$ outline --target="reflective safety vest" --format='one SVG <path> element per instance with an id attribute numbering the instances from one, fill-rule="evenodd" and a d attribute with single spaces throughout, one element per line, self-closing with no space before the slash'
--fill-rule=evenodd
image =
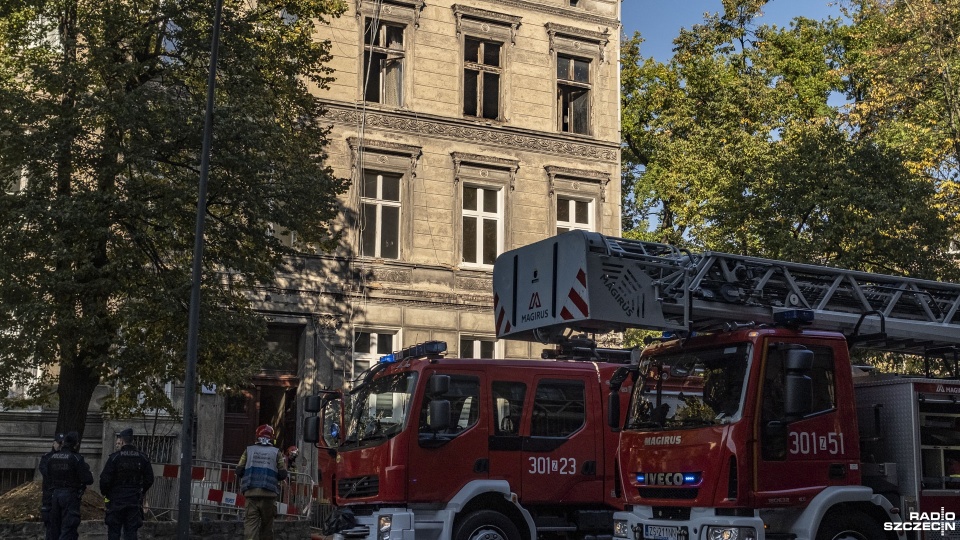
<path id="1" fill-rule="evenodd" d="M 263 445 L 251 445 L 246 450 L 246 459 L 243 476 L 241 480 L 241 492 L 245 492 L 251 489 L 260 488 L 279 494 L 277 459 L 279 451 L 276 447 Z"/>

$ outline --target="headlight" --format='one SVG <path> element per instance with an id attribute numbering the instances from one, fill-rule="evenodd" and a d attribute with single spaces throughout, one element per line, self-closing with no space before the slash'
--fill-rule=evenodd
<path id="1" fill-rule="evenodd" d="M 614 531 L 613 536 L 621 538 L 628 538 L 629 529 L 628 522 L 624 520 L 614 520 Z"/>
<path id="2" fill-rule="evenodd" d="M 707 540 L 754 540 L 756 537 L 755 530 L 750 527 L 711 526 L 707 528 Z"/>
<path id="3" fill-rule="evenodd" d="M 378 540 L 390 540 L 390 536 L 392 525 L 392 515 L 388 514 L 380 515 L 378 521 L 378 527 L 377 536 Z"/>

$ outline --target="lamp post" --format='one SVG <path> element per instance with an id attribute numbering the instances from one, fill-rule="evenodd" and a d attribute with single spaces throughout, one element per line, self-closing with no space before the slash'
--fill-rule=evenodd
<path id="1" fill-rule="evenodd" d="M 215 0 L 214 21 L 212 31 L 211 52 L 201 157 L 201 162 L 196 219 L 187 347 L 186 370 L 184 381 L 183 416 L 181 432 L 181 459 L 180 463 L 177 540 L 189 540 L 190 531 L 191 473 L 192 469 L 193 449 L 194 410 L 200 309 L 200 296 L 202 277 L 202 259 L 204 248 L 205 215 L 207 196 L 207 184 L 212 136 L 213 113 L 220 26 L 223 0 Z"/>

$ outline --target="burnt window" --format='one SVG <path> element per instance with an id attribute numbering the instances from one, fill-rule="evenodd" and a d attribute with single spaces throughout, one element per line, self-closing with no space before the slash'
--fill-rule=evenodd
<path id="1" fill-rule="evenodd" d="M 466 37 L 464 44 L 464 115 L 489 119 L 498 119 L 500 115 L 500 94 L 502 70 L 502 43 L 470 37 Z"/>
<path id="2" fill-rule="evenodd" d="M 381 21 L 377 25 L 372 18 L 365 18 L 363 87 L 364 99 L 367 101 L 399 106 L 403 105 L 403 94 L 402 89 L 405 54 L 404 41 L 404 25 Z"/>
<path id="3" fill-rule="evenodd" d="M 589 118 L 590 114 L 591 74 L 590 60 L 561 55 L 557 55 L 557 88 L 558 130 L 563 132 L 583 134 L 590 134 Z"/>

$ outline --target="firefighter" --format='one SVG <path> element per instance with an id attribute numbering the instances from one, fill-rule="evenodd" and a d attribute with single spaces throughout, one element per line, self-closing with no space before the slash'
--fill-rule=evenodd
<path id="1" fill-rule="evenodd" d="M 237 466 L 236 473 L 241 482 L 240 489 L 245 498 L 244 540 L 273 540 L 273 522 L 277 512 L 276 502 L 280 491 L 279 482 L 287 477 L 284 454 L 273 445 L 274 429 L 269 425 L 263 424 L 256 429 L 256 442 L 245 450 Z"/>
<path id="2" fill-rule="evenodd" d="M 286 465 L 288 472 L 292 472 L 296 471 L 296 460 L 299 455 L 299 449 L 295 446 L 291 446 L 287 448 L 285 453 Z"/>
<path id="3" fill-rule="evenodd" d="M 133 429 L 127 428 L 116 434 L 119 448 L 108 457 L 99 478 L 100 491 L 104 496 L 106 511 L 105 520 L 108 530 L 108 540 L 136 540 L 138 529 L 143 525 L 143 507 L 145 495 L 154 482 L 152 465 L 148 457 L 133 445 Z"/>
<path id="4" fill-rule="evenodd" d="M 39 468 L 43 477 L 42 483 L 41 514 L 41 518 L 45 528 L 45 540 L 58 540 L 52 536 L 52 528 L 50 522 L 50 515 L 52 500 L 53 489 L 47 471 L 47 463 L 51 455 L 57 452 L 61 449 L 64 438 L 64 433 L 57 433 L 54 438 L 51 450 L 44 454 L 40 459 Z"/>
<path id="5" fill-rule="evenodd" d="M 65 540 L 78 540 L 78 529 L 81 519 L 80 509 L 82 496 L 87 486 L 93 484 L 93 477 L 89 466 L 77 451 L 79 446 L 79 436 L 77 432 L 69 432 L 64 436 L 61 449 L 49 455 L 41 471 L 45 482 L 49 481 L 51 496 L 49 524 L 47 531 L 47 537 Z"/>

